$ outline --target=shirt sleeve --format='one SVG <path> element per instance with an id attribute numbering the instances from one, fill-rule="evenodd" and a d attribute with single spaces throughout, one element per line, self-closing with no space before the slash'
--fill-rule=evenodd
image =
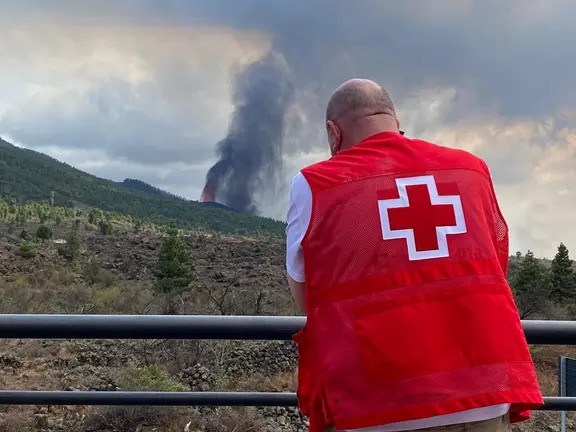
<path id="1" fill-rule="evenodd" d="M 311 216 L 312 202 L 312 194 L 308 183 L 302 173 L 299 173 L 292 179 L 290 191 L 290 202 L 287 216 L 286 239 L 286 267 L 288 275 L 297 282 L 305 282 L 304 259 L 301 243 L 303 238 L 307 231 Z"/>

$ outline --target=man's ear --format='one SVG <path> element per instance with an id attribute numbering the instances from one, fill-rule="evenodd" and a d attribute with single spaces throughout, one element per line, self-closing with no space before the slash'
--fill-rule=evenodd
<path id="1" fill-rule="evenodd" d="M 338 127 L 333 122 L 329 120 L 326 124 L 327 131 L 329 143 L 331 154 L 333 156 L 339 152 L 341 143 L 341 133 Z"/>
<path id="2" fill-rule="evenodd" d="M 338 142 L 337 140 L 331 131 L 329 131 L 328 134 L 329 145 L 331 156 L 333 156 L 337 154 L 338 152 Z"/>

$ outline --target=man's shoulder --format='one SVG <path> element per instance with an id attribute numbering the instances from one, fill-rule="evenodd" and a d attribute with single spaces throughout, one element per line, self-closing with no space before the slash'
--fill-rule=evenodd
<path id="1" fill-rule="evenodd" d="M 329 170 L 330 168 L 334 166 L 335 158 L 331 158 L 319 161 L 315 163 L 309 165 L 302 169 L 299 174 L 303 175 L 304 177 L 309 173 L 319 171 Z"/>
<path id="2" fill-rule="evenodd" d="M 426 147 L 433 151 L 450 155 L 457 157 L 457 156 L 468 157 L 475 159 L 479 159 L 477 156 L 470 152 L 465 150 L 446 146 L 429 141 L 424 140 L 420 139 L 412 139 L 411 141 L 423 147 Z"/>
<path id="3" fill-rule="evenodd" d="M 342 177 L 344 172 L 348 172 L 350 167 L 346 160 L 344 158 L 332 157 L 332 158 L 314 163 L 302 169 L 298 175 L 293 178 L 293 188 L 295 180 L 297 184 L 306 184 L 306 187 L 309 187 L 316 191 L 326 188 L 338 182 Z"/>
<path id="4" fill-rule="evenodd" d="M 460 163 L 468 165 L 470 168 L 474 168 L 487 173 L 487 165 L 485 161 L 476 155 L 466 150 L 449 147 L 423 140 L 415 139 L 411 141 L 422 147 L 427 149 L 431 153 L 433 153 L 436 157 L 456 164 Z"/>

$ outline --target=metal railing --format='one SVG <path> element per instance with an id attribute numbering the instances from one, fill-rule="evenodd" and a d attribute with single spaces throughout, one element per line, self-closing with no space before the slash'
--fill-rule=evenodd
<path id="1" fill-rule="evenodd" d="M 0 315 L 0 338 L 7 339 L 149 339 L 212 340 L 289 340 L 305 323 L 305 317 L 229 316 L 216 316 L 86 315 Z M 135 392 L 113 391 L 19 391 L 0 391 L 0 405 L 139 405 L 174 406 L 297 406 L 296 394 L 284 392 Z M 530 344 L 576 345 L 576 321 L 523 321 L 525 336 Z M 576 410 L 576 398 L 546 397 L 543 410 L 560 411 Z"/>

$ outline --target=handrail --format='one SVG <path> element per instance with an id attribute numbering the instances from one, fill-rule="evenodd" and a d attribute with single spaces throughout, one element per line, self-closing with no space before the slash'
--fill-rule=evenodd
<path id="1" fill-rule="evenodd" d="M 21 391 L 0 391 L 0 405 L 97 405 L 148 406 L 272 406 L 297 407 L 297 402 L 296 394 L 288 392 L 142 392 L 106 391 Z M 544 406 L 539 409 L 549 411 L 576 410 L 576 397 L 546 397 Z"/>
<path id="2" fill-rule="evenodd" d="M 306 317 L 284 316 L 226 316 L 204 315 L 103 315 L 7 314 L 0 316 L 0 338 L 7 339 L 170 339 L 245 340 L 288 340 L 304 326 L 306 321 Z M 576 321 L 555 321 L 536 320 L 521 322 L 529 344 L 576 345 Z"/>

